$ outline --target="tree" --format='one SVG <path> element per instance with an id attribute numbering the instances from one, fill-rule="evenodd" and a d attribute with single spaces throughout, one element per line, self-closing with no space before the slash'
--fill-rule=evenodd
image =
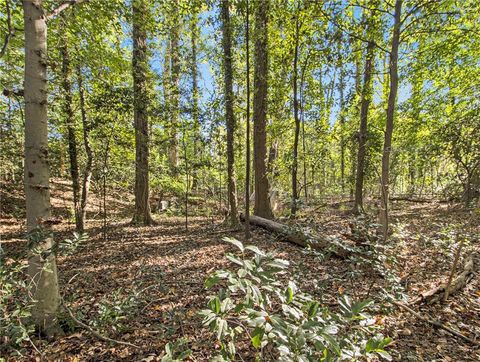
<path id="1" fill-rule="evenodd" d="M 201 151 L 200 146 L 201 136 L 200 111 L 199 102 L 200 94 L 198 84 L 198 76 L 197 51 L 199 34 L 198 23 L 198 7 L 194 3 L 192 18 L 190 23 L 191 49 L 191 86 L 192 96 L 191 115 L 193 123 L 193 154 L 196 155 Z M 198 180 L 197 171 L 194 167 L 192 174 L 192 189 L 196 189 Z"/>
<path id="2" fill-rule="evenodd" d="M 291 211 L 291 215 L 295 217 L 299 197 L 297 189 L 298 184 L 297 180 L 298 160 L 298 150 L 300 127 L 299 107 L 298 92 L 298 69 L 299 47 L 299 42 L 301 25 L 299 18 L 299 4 L 296 9 L 295 20 L 294 48 L 293 71 L 293 104 L 295 125 L 292 164 L 292 190 Z"/>
<path id="3" fill-rule="evenodd" d="M 168 107 L 170 111 L 169 114 L 170 119 L 168 119 L 170 131 L 169 160 L 174 175 L 177 175 L 178 159 L 179 161 L 178 152 L 179 145 L 178 136 L 178 129 L 180 110 L 180 72 L 181 68 L 180 63 L 180 48 L 179 44 L 180 36 L 180 19 L 178 10 L 178 0 L 173 1 L 177 6 L 173 6 L 171 21 L 172 21 L 169 35 L 170 59 L 170 84 L 168 85 L 170 97 Z"/>
<path id="4" fill-rule="evenodd" d="M 254 158 L 255 180 L 255 193 L 254 214 L 266 218 L 272 218 L 273 214 L 270 203 L 269 188 L 269 184 L 266 161 L 267 156 L 266 139 L 267 94 L 268 90 L 268 17 L 269 0 L 257 0 L 255 3 L 255 38 L 254 61 L 254 86 L 253 109 L 254 133 Z"/>
<path id="5" fill-rule="evenodd" d="M 224 72 L 224 85 L 225 107 L 225 114 L 227 134 L 227 186 L 229 209 L 230 224 L 234 226 L 238 224 L 237 196 L 235 175 L 234 162 L 234 136 L 236 125 L 235 117 L 233 107 L 234 98 L 233 93 L 233 81 L 231 41 L 231 31 L 229 7 L 230 5 L 228 0 L 222 0 L 221 5 L 222 29 L 223 60 Z"/>
<path id="6" fill-rule="evenodd" d="M 77 73 L 77 84 L 79 96 L 80 109 L 83 132 L 83 141 L 86 157 L 85 167 L 83 171 L 82 189 L 80 205 L 79 221 L 78 223 L 80 228 L 79 232 L 84 230 L 86 215 L 86 209 L 88 201 L 91 180 L 92 176 L 93 158 L 93 153 L 90 141 L 90 133 L 92 126 L 87 116 L 85 101 L 85 92 L 82 73 L 80 65 L 76 67 Z"/>
<path id="7" fill-rule="evenodd" d="M 72 100 L 73 96 L 72 91 L 70 58 L 68 48 L 68 39 L 66 27 L 65 28 L 66 18 L 65 13 L 62 13 L 62 26 L 63 38 L 60 46 L 60 50 L 62 58 L 62 84 L 64 95 L 63 107 L 67 131 L 68 149 L 70 164 L 70 173 L 72 181 L 72 185 L 75 221 L 77 231 L 83 231 L 84 227 L 80 202 L 80 181 L 77 150 L 77 142 L 75 132 L 75 123 L 74 112 L 72 106 Z"/>
<path id="8" fill-rule="evenodd" d="M 246 136 L 245 140 L 246 152 L 246 157 L 245 161 L 246 165 L 245 182 L 245 238 L 247 241 L 250 237 L 250 186 L 251 164 L 251 160 L 250 121 L 250 43 L 249 45 L 250 37 L 250 13 L 249 0 L 246 0 L 245 9 L 245 37 L 246 59 Z"/>
<path id="9" fill-rule="evenodd" d="M 369 108 L 372 98 L 373 91 L 372 80 L 372 74 L 375 55 L 375 44 L 372 39 L 367 44 L 365 64 L 363 76 L 363 83 L 361 93 L 360 122 L 360 126 L 358 134 L 358 148 L 356 168 L 355 196 L 354 207 L 354 212 L 363 212 L 363 196 L 365 167 L 365 162 L 367 147 L 368 125 L 368 114 Z M 370 21 L 367 27 L 367 33 L 373 32 L 373 20 Z"/>
<path id="10" fill-rule="evenodd" d="M 51 212 L 49 178 L 47 99 L 47 21 L 52 19 L 70 6 L 82 2 L 81 0 L 62 4 L 51 13 L 46 15 L 42 0 L 24 0 L 23 5 L 24 18 L 25 52 L 24 87 L 23 95 L 25 102 L 25 146 L 24 179 L 26 206 L 27 228 L 28 235 L 32 249 L 28 263 L 28 272 L 31 279 L 31 292 L 34 302 L 32 313 L 33 320 L 41 332 L 48 336 L 55 336 L 61 333 L 57 318 L 57 314 L 60 304 L 56 258 L 54 251 L 54 240 L 51 228 Z"/>
<path id="11" fill-rule="evenodd" d="M 148 105 L 147 73 L 148 69 L 147 40 L 145 23 L 148 10 L 146 0 L 132 0 L 133 16 L 133 52 L 132 63 L 134 98 L 133 104 L 134 108 L 135 142 L 136 147 L 135 158 L 135 186 L 134 190 L 135 198 L 135 211 L 133 219 L 133 224 L 150 225 L 154 222 L 151 215 L 149 200 L 149 148 Z"/>
<path id="12" fill-rule="evenodd" d="M 382 158 L 381 189 L 381 197 L 380 220 L 383 227 L 384 237 L 387 238 L 388 228 L 388 209 L 389 187 L 389 181 L 390 155 L 392 144 L 392 138 L 394 123 L 395 111 L 398 86 L 398 54 L 400 42 L 401 24 L 401 13 L 403 0 L 396 0 L 395 5 L 394 23 L 389 62 L 389 72 L 390 84 L 387 109 L 385 134 Z"/>

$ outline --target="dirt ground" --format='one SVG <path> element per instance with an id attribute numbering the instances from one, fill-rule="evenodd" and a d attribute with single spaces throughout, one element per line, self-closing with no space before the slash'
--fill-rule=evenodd
<path id="1" fill-rule="evenodd" d="M 124 301 L 141 290 L 141 302 L 133 306 L 128 318 L 120 320 L 116 330 L 100 324 L 95 327 L 109 337 L 139 345 L 139 349 L 101 341 L 82 329 L 67 325 L 65 336 L 50 343 L 33 338 L 33 343 L 47 361 L 160 361 L 166 342 L 184 338 L 194 361 L 208 361 L 219 347 L 211 333 L 203 326 L 196 312 L 205 307 L 209 293 L 203 287 L 204 279 L 216 269 L 231 267 L 224 254 L 235 249 L 221 239 L 228 235 L 243 240 L 243 232 L 230 230 L 221 224 L 219 219 L 202 217 L 190 218 L 187 231 L 182 217 L 156 216 L 157 226 L 136 228 L 129 225 L 129 219 L 119 213 L 111 216 L 105 236 L 100 218 L 88 220 L 88 239 L 74 255 L 59 257 L 58 262 L 61 292 L 65 303 L 77 317 L 87 323 L 98 318 L 100 306 L 107 300 Z M 467 227 L 478 234 L 480 224 L 478 215 L 472 219 L 460 208 L 445 203 L 394 203 L 392 216 L 395 232 L 390 241 L 390 253 L 396 257 L 396 264 L 387 264 L 401 279 L 401 284 L 410 300 L 446 280 L 453 261 L 453 249 L 441 236 L 446 227 L 469 220 Z M 338 295 L 346 294 L 358 299 L 377 298 L 388 282 L 380 275 L 347 259 L 316 255 L 261 229 L 254 228 L 250 243 L 289 261 L 303 288 L 334 309 Z M 405 311 L 391 307 L 373 311 L 384 334 L 393 338 L 394 343 L 388 347 L 395 361 L 480 361 L 480 348 L 432 326 Z M 480 278 L 476 272 L 465 288 L 450 297 L 447 302 L 411 307 L 423 315 L 453 327 L 472 339 L 480 337 Z M 334 236 L 346 241 L 351 235 L 350 225 L 354 219 L 341 205 L 335 204 L 304 211 L 298 222 L 324 235 Z M 2 245 L 9 259 L 25 253 L 24 224 L 21 212 L 3 206 L 1 225 Z M 64 218 L 68 199 L 58 192 L 53 196 L 54 214 Z M 64 220 L 55 226 L 56 238 L 70 238 L 74 226 Z M 9 357 L 13 360 L 41 360 L 41 355 L 28 345 L 18 351 L 25 357 Z M 478 239 L 465 246 L 459 265 L 460 269 L 466 255 L 479 249 Z M 111 209 L 118 212 L 128 201 L 112 196 L 119 204 Z M 247 347 L 240 351 L 244 360 L 250 360 L 252 354 Z M 14 197 L 2 197 L 3 202 L 16 203 Z M 89 214 L 94 217 L 97 209 L 94 205 Z"/>

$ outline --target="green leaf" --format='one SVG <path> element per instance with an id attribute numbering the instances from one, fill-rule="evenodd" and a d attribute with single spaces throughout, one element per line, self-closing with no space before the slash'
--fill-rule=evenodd
<path id="1" fill-rule="evenodd" d="M 333 350 L 334 351 L 336 355 L 341 356 L 341 350 L 339 345 L 335 338 L 330 335 L 326 333 L 323 333 L 321 334 L 328 344 L 329 348 Z"/>
<path id="2" fill-rule="evenodd" d="M 236 264 L 240 266 L 243 266 L 243 264 L 242 260 L 231 254 L 227 254 L 226 257 L 227 259 Z"/>
<path id="3" fill-rule="evenodd" d="M 253 332 L 252 335 L 251 341 L 253 346 L 256 348 L 260 348 L 262 343 L 262 339 L 265 332 L 264 328 L 258 327 L 256 327 Z"/>
<path id="4" fill-rule="evenodd" d="M 217 325 L 217 338 L 218 340 L 222 340 L 222 338 L 226 332 L 228 328 L 228 326 L 227 321 L 223 319 L 219 319 Z"/>
<path id="5" fill-rule="evenodd" d="M 225 237 L 222 240 L 232 244 L 233 245 L 235 245 L 243 254 L 244 250 L 244 247 L 242 243 L 238 240 L 233 238 Z"/>
<path id="6" fill-rule="evenodd" d="M 206 286 L 204 287 L 208 289 L 210 288 L 216 284 L 220 281 L 220 279 L 218 275 L 213 275 L 206 279 L 204 285 Z"/>
<path id="7" fill-rule="evenodd" d="M 311 302 L 308 311 L 308 317 L 310 318 L 314 318 L 312 317 L 316 316 L 318 310 L 319 304 L 318 302 Z"/>
<path id="8" fill-rule="evenodd" d="M 249 250 L 260 256 L 264 257 L 267 255 L 264 252 L 257 247 L 252 245 L 249 245 L 244 248 L 248 250 Z"/>
<path id="9" fill-rule="evenodd" d="M 220 307 L 221 305 L 219 297 L 218 296 L 216 297 L 211 299 L 209 303 L 210 309 L 215 313 L 220 313 Z"/>
<path id="10" fill-rule="evenodd" d="M 285 293 L 286 297 L 286 301 L 288 305 L 289 304 L 293 301 L 293 290 L 291 286 L 288 286 Z"/>
<path id="11" fill-rule="evenodd" d="M 376 352 L 380 355 L 380 356 L 388 361 L 392 361 L 392 357 L 388 352 L 383 350 L 380 350 Z"/>

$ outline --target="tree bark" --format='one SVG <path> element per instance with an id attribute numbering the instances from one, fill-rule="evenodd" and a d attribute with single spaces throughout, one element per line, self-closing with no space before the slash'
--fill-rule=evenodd
<path id="1" fill-rule="evenodd" d="M 295 20 L 295 37 L 294 48 L 293 71 L 293 104 L 295 128 L 294 133 L 294 142 L 292 156 L 292 189 L 291 212 L 291 216 L 294 217 L 296 213 L 299 200 L 297 175 L 298 171 L 298 150 L 300 127 L 299 109 L 298 100 L 298 62 L 299 40 L 300 23 L 298 17 L 298 8 Z"/>
<path id="2" fill-rule="evenodd" d="M 63 109 L 67 131 L 68 149 L 70 165 L 70 173 L 72 181 L 72 186 L 74 209 L 75 222 L 77 231 L 83 231 L 83 226 L 81 218 L 80 195 L 80 181 L 77 150 L 77 143 L 75 131 L 75 122 L 74 113 L 72 107 L 72 99 L 71 70 L 69 53 L 68 48 L 68 41 L 65 26 L 63 26 L 63 40 L 60 47 L 60 51 L 62 56 L 62 85 L 64 93 L 64 100 Z M 66 20 L 63 12 L 62 15 L 63 25 Z"/>
<path id="3" fill-rule="evenodd" d="M 250 237 L 250 187 L 251 165 L 251 156 L 250 133 L 250 43 L 249 45 L 250 37 L 250 15 L 249 0 L 246 0 L 246 8 L 245 31 L 246 62 L 246 141 L 245 139 L 246 147 L 246 165 L 245 188 L 245 238 L 247 241 Z"/>
<path id="4" fill-rule="evenodd" d="M 354 213 L 363 212 L 363 190 L 364 182 L 365 164 L 368 128 L 368 113 L 372 96 L 372 82 L 371 77 L 375 54 L 375 44 L 371 41 L 367 43 L 366 59 L 363 80 L 363 85 L 361 95 L 360 124 L 360 127 L 358 135 L 358 145 L 356 177 L 355 188 L 355 192 Z"/>
<path id="5" fill-rule="evenodd" d="M 286 241 L 304 247 L 309 247 L 315 250 L 324 251 L 333 245 L 328 239 L 328 238 L 317 235 L 313 236 L 298 230 L 293 230 L 290 226 L 268 219 L 253 215 L 250 220 L 251 224 L 261 227 L 269 231 L 282 235 Z M 332 247 L 332 253 L 339 257 L 344 258 L 348 256 L 349 252 L 343 249 L 334 250 Z M 243 221 L 244 217 L 241 213 L 240 217 Z"/>
<path id="6" fill-rule="evenodd" d="M 80 231 L 83 232 L 85 226 L 86 214 L 86 209 L 88 202 L 89 192 L 92 174 L 93 162 L 93 152 L 90 143 L 90 137 L 91 125 L 86 114 L 85 93 L 80 64 L 77 67 L 77 82 L 79 94 L 80 108 L 83 132 L 83 140 L 86 156 L 86 164 L 83 172 L 82 189 L 80 207 L 80 223 L 81 228 Z"/>
<path id="7" fill-rule="evenodd" d="M 253 101 L 254 135 L 254 157 L 255 179 L 255 191 L 254 214 L 266 218 L 272 218 L 273 214 L 270 203 L 269 188 L 269 181 L 267 175 L 266 157 L 267 159 L 266 138 L 267 93 L 268 89 L 268 16 L 269 0 L 256 0 L 255 5 L 255 38 L 254 61 L 254 96 Z"/>
<path id="8" fill-rule="evenodd" d="M 134 224 L 149 225 L 153 223 L 149 203 L 149 158 L 148 108 L 148 98 L 147 79 L 148 65 L 147 44 L 145 23 L 145 19 L 147 11 L 147 5 L 146 0 L 133 0 L 132 4 L 133 12 L 133 55 L 132 62 L 134 97 L 134 117 L 135 133 L 136 155 L 135 189 L 135 213 L 132 221 Z"/>
<path id="9" fill-rule="evenodd" d="M 388 100 L 385 135 L 382 159 L 381 188 L 381 193 L 380 222 L 383 228 L 384 238 L 386 239 L 389 227 L 388 214 L 389 182 L 389 163 L 392 141 L 396 103 L 398 87 L 398 54 L 400 41 L 401 25 L 401 13 L 403 0 L 396 0 L 395 5 L 395 12 L 393 33 L 391 47 L 389 67 L 390 83 L 390 88 Z"/>
<path id="10" fill-rule="evenodd" d="M 180 109 L 180 50 L 179 45 L 180 29 L 178 9 L 174 8 L 173 11 L 173 16 L 172 27 L 170 30 L 170 50 L 171 64 L 170 69 L 171 73 L 170 92 L 170 136 L 169 159 L 172 169 L 172 174 L 177 176 L 178 160 L 179 160 L 178 153 L 179 146 L 178 133 L 178 129 Z M 176 5 L 178 0 L 174 2 Z"/>
<path id="11" fill-rule="evenodd" d="M 230 5 L 228 0 L 222 0 L 221 5 L 222 29 L 223 60 L 224 72 L 225 113 L 227 136 L 227 187 L 229 207 L 229 217 L 231 226 L 235 226 L 239 224 L 237 204 L 237 195 L 234 162 L 234 135 L 236 126 L 236 122 L 233 107 L 234 98 L 233 91 L 233 84 L 231 31 L 229 7 Z"/>
<path id="12" fill-rule="evenodd" d="M 199 34 L 198 29 L 198 15 L 196 10 L 192 16 L 191 27 L 191 46 L 192 56 L 191 60 L 192 92 L 192 105 L 191 114 L 193 122 L 193 135 L 194 139 L 193 141 L 194 155 L 198 156 L 202 151 L 200 147 L 201 134 L 200 131 L 200 123 L 199 100 L 200 98 L 198 86 L 197 50 L 197 42 Z M 198 181 L 197 172 L 196 168 L 193 168 L 192 173 L 192 190 L 196 190 Z"/>
<path id="13" fill-rule="evenodd" d="M 25 159 L 24 178 L 26 205 L 27 230 L 32 240 L 35 244 L 35 248 L 44 253 L 32 252 L 29 256 L 29 263 L 28 270 L 31 281 L 31 292 L 35 302 L 32 312 L 33 319 L 40 330 L 48 336 L 55 336 L 61 331 L 56 318 L 60 302 L 56 261 L 55 255 L 51 251 L 54 245 L 53 234 L 50 228 L 51 207 L 50 201 L 48 148 L 47 97 L 47 28 L 42 0 L 23 0 L 24 17 L 25 51 L 24 97 L 25 101 Z"/>
<path id="14" fill-rule="evenodd" d="M 340 134 L 340 177 L 342 196 L 344 195 L 345 189 L 345 134 L 345 98 L 344 94 L 345 82 L 345 76 L 344 61 L 342 51 L 340 48 L 339 59 L 339 66 L 340 70 L 339 83 L 339 112 Z M 342 33 L 339 43 L 340 42 L 341 46 L 345 45 L 344 44 Z"/>

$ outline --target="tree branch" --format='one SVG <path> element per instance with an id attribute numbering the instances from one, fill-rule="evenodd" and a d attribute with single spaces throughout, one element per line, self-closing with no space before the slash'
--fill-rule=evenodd
<path id="1" fill-rule="evenodd" d="M 60 5 L 56 8 L 49 14 L 46 16 L 46 20 L 48 21 L 54 18 L 60 14 L 62 12 L 72 6 L 75 5 L 81 4 L 81 3 L 89 1 L 90 0 L 67 0 Z"/>
<path id="2" fill-rule="evenodd" d="M 24 90 L 22 89 L 15 90 L 3 89 L 3 90 L 2 94 L 7 97 L 13 96 L 16 97 L 23 97 L 24 95 Z"/>
<path id="3" fill-rule="evenodd" d="M 5 0 L 6 11 L 7 19 L 7 29 L 8 27 L 7 33 L 5 36 L 4 44 L 0 50 L 0 58 L 2 58 L 3 57 L 5 53 L 11 37 L 13 36 L 14 32 L 11 21 L 11 11 L 10 7 L 9 0 Z"/>
<path id="4" fill-rule="evenodd" d="M 103 341 L 127 346 L 137 349 L 141 348 L 140 347 L 131 343 L 112 339 L 101 334 L 96 331 L 92 328 L 86 324 L 80 321 L 74 316 L 72 311 L 66 306 L 64 304 L 64 306 L 68 313 L 70 317 L 77 325 L 86 330 L 94 336 Z"/>
<path id="5" fill-rule="evenodd" d="M 361 41 L 364 43 L 372 42 L 375 46 L 384 52 L 388 54 L 390 54 L 389 50 L 383 47 L 376 42 L 370 39 L 366 39 L 356 34 L 352 33 L 347 30 L 343 26 L 338 23 L 329 15 L 323 10 L 321 8 L 319 9 L 325 18 L 330 22 L 336 27 L 338 28 L 349 36 Z"/>

